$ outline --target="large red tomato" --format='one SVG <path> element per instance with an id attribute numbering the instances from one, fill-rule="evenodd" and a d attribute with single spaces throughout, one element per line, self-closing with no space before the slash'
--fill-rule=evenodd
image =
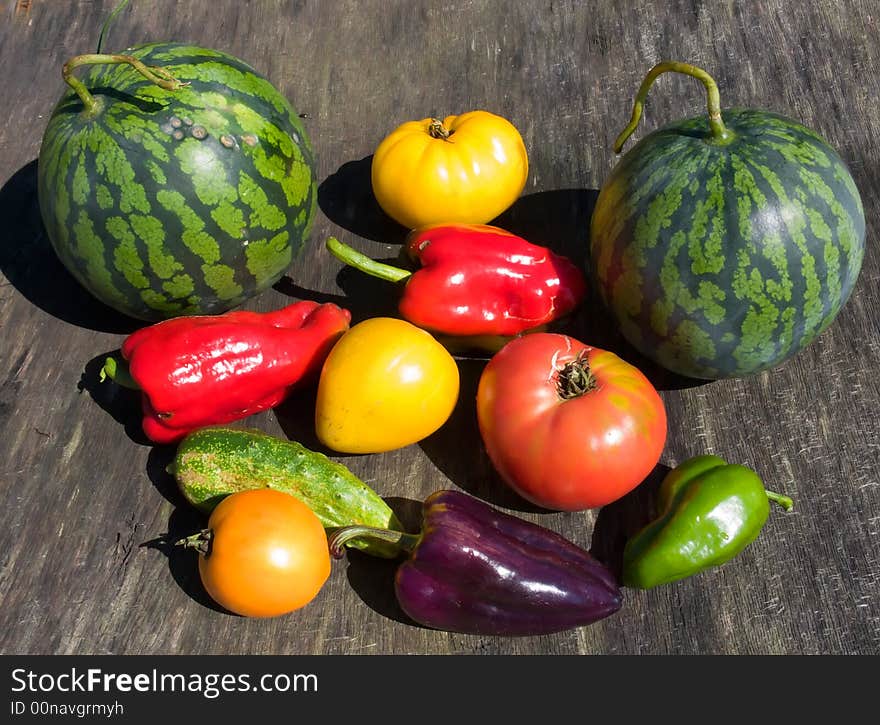
<path id="1" fill-rule="evenodd" d="M 480 430 L 488 455 L 504 480 L 523 497 L 542 507 L 569 511 L 600 507 L 621 497 L 641 483 L 658 462 L 666 440 L 667 422 L 663 401 L 646 377 L 636 368 L 610 352 L 593 348 L 563 334 L 535 333 L 512 340 L 492 358 L 482 374 L 477 395 L 477 411 Z"/>

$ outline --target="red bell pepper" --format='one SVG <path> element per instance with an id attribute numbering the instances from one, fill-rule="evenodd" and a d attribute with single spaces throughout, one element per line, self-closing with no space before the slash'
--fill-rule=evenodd
<path id="1" fill-rule="evenodd" d="M 327 242 L 327 249 L 340 260 L 364 272 L 389 281 L 405 282 L 398 308 L 402 317 L 418 326 L 437 334 L 474 341 L 478 347 L 498 348 L 500 341 L 542 328 L 572 312 L 584 298 L 586 286 L 583 274 L 570 260 L 502 229 L 485 225 L 449 224 L 418 229 L 410 233 L 405 244 L 407 254 L 422 267 L 413 272 L 375 261 L 331 237 Z"/>
<path id="2" fill-rule="evenodd" d="M 142 392 L 143 428 L 150 441 L 170 444 L 196 428 L 229 422 L 278 405 L 296 382 L 318 373 L 331 348 L 350 325 L 350 312 L 335 305 L 303 300 L 273 312 L 263 313 L 237 311 L 214 316 L 194 316 L 169 319 L 139 330 L 127 337 L 121 348 L 131 380 Z M 108 361 L 103 372 L 120 382 L 124 382 L 115 370 L 115 361 Z"/>

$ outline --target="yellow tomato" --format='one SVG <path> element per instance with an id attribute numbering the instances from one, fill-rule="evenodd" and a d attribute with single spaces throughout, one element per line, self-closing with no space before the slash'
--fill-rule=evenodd
<path id="1" fill-rule="evenodd" d="M 513 204 L 524 188 L 528 173 L 527 152 L 519 132 L 508 120 L 486 111 L 477 110 L 441 120 L 429 118 L 402 124 L 383 140 L 374 154 L 372 165 L 372 186 L 377 201 L 387 214 L 403 225 L 412 228 L 450 222 L 482 224 L 493 219 Z"/>
<path id="2" fill-rule="evenodd" d="M 356 325 L 343 335 L 331 351 L 322 369 L 318 387 L 316 410 L 316 433 L 322 444 L 336 451 L 350 453 L 377 453 L 403 447 L 423 439 L 441 427 L 451 415 L 457 401 L 459 389 L 459 371 L 450 353 L 427 332 L 405 321 L 391 318 L 372 318 Z"/>

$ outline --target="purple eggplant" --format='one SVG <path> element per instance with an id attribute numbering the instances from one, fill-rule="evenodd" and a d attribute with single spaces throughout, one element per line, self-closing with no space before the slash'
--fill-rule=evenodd
<path id="1" fill-rule="evenodd" d="M 412 620 L 431 628 L 468 634 L 514 636 L 549 634 L 589 624 L 615 613 L 621 607 L 621 594 L 613 574 L 586 551 L 548 529 L 493 509 L 478 499 L 456 491 L 442 490 L 430 495 L 423 504 L 422 532 L 417 535 L 358 526 L 337 529 L 330 537 L 331 554 L 341 558 L 345 541 L 356 538 L 375 538 L 396 543 L 407 556 L 395 575 L 395 594 L 402 609 Z"/>

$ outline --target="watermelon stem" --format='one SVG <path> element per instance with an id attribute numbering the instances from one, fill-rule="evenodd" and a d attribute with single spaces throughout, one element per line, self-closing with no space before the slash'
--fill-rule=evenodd
<path id="1" fill-rule="evenodd" d="M 153 83 L 167 90 L 175 91 L 190 84 L 176 80 L 170 73 L 161 68 L 150 68 L 139 60 L 128 55 L 92 54 L 82 54 L 67 61 L 62 68 L 62 76 L 64 80 L 77 94 L 83 103 L 84 107 L 84 113 L 88 116 L 94 115 L 99 107 L 99 103 L 80 80 L 73 75 L 73 71 L 77 68 L 84 65 L 111 64 L 128 64 Z"/>
<path id="2" fill-rule="evenodd" d="M 338 259 L 348 265 L 377 278 L 392 282 L 399 282 L 408 278 L 412 275 L 410 271 L 376 261 L 357 251 L 353 248 L 341 242 L 334 237 L 328 237 L 325 247 Z"/>
<path id="3" fill-rule="evenodd" d="M 109 29 L 115 19 L 118 15 L 128 4 L 131 0 L 122 0 L 110 14 L 103 24 L 100 32 L 96 50 L 96 53 L 101 53 L 106 36 Z"/>
<path id="4" fill-rule="evenodd" d="M 718 144 L 725 144 L 730 142 L 734 136 L 726 127 L 723 122 L 720 109 L 720 98 L 718 88 L 714 80 L 705 70 L 689 64 L 672 61 L 663 61 L 654 66 L 648 73 L 642 83 L 636 95 L 630 122 L 615 140 L 614 147 L 615 153 L 620 153 L 624 144 L 637 127 L 641 117 L 645 98 L 651 86 L 658 76 L 667 72 L 675 72 L 685 74 L 697 79 L 704 85 L 707 93 L 707 107 L 710 131 L 710 142 Z"/>

